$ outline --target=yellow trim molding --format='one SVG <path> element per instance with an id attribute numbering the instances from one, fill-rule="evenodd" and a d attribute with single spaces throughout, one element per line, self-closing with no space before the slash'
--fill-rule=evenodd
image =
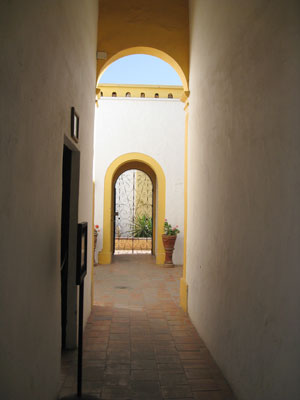
<path id="1" fill-rule="evenodd" d="M 164 226 L 165 210 L 165 201 L 166 185 L 164 172 L 158 162 L 148 155 L 141 153 L 128 153 L 119 157 L 111 163 L 106 172 L 104 184 L 104 200 L 103 223 L 103 249 L 98 255 L 99 264 L 110 264 L 112 259 L 113 239 L 113 220 L 114 200 L 113 195 L 115 182 L 122 173 L 130 169 L 137 169 L 147 173 L 152 181 L 154 190 L 153 209 L 153 247 L 156 257 L 156 264 L 162 265 L 164 263 L 165 255 L 162 239 Z"/>
<path id="2" fill-rule="evenodd" d="M 94 266 L 95 260 L 94 262 L 95 250 L 95 245 L 94 230 L 95 222 L 94 224 L 95 205 L 95 183 L 93 180 L 93 194 L 92 213 L 92 225 L 91 229 L 92 241 L 92 255 L 91 274 L 91 303 L 93 306 L 94 302 Z"/>
<path id="3" fill-rule="evenodd" d="M 188 127 L 189 111 L 189 107 L 188 96 L 185 101 L 185 105 L 184 109 L 186 114 L 185 117 L 185 149 L 184 172 L 184 252 L 183 271 L 183 275 L 180 281 L 180 302 L 181 306 L 186 313 L 188 310 L 188 286 L 186 280 L 186 271 L 187 267 L 186 263 L 187 243 L 187 219 L 188 215 L 187 214 L 188 210 L 187 206 L 188 198 L 188 142 Z"/>

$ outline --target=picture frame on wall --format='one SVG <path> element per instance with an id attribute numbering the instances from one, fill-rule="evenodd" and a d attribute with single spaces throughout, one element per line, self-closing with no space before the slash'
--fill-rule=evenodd
<path id="1" fill-rule="evenodd" d="M 76 284 L 79 285 L 81 284 L 83 280 L 87 273 L 87 241 L 88 229 L 87 231 L 88 224 L 87 222 L 83 222 L 78 224 L 77 237 L 77 263 L 76 280 Z"/>
<path id="2" fill-rule="evenodd" d="M 77 143 L 79 142 L 79 116 L 74 107 L 71 107 L 71 136 L 73 140 Z"/>

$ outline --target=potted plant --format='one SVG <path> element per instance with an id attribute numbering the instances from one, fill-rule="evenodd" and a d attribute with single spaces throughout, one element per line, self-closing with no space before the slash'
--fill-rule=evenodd
<path id="1" fill-rule="evenodd" d="M 94 252 L 96 251 L 97 239 L 98 233 L 100 232 L 99 225 L 94 225 Z M 96 261 L 95 264 L 97 264 Z"/>
<path id="2" fill-rule="evenodd" d="M 165 250 L 165 264 L 170 265 L 168 266 L 173 266 L 172 256 L 173 254 L 175 243 L 177 236 L 180 232 L 177 225 L 173 228 L 172 225 L 168 223 L 167 219 L 165 219 L 164 226 L 164 233 L 162 236 L 163 243 Z"/>
<path id="3" fill-rule="evenodd" d="M 135 220 L 132 233 L 134 237 L 139 238 L 147 238 L 152 237 L 152 218 L 145 215 L 141 215 L 143 216 L 137 216 Z"/>

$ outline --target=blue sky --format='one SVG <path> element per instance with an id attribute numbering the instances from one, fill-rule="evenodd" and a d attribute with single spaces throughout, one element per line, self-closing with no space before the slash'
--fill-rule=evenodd
<path id="1" fill-rule="evenodd" d="M 140 54 L 138 55 L 134 55 L 123 57 L 111 64 L 103 74 L 100 80 L 101 83 L 134 84 L 143 84 L 166 85 L 183 85 L 176 71 L 167 63 L 156 57 Z"/>

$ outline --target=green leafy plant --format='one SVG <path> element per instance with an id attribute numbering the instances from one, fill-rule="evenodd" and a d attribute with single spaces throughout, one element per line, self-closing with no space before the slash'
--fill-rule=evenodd
<path id="1" fill-rule="evenodd" d="M 141 215 L 143 216 L 137 216 L 135 220 L 132 233 L 134 237 L 141 237 L 143 238 L 152 237 L 152 218 L 145 215 Z"/>
<path id="2" fill-rule="evenodd" d="M 164 234 L 167 235 L 176 235 L 180 233 L 179 228 L 178 230 L 178 225 L 177 225 L 174 227 L 172 227 L 172 225 L 168 223 L 167 219 L 165 219 L 164 226 Z"/>

